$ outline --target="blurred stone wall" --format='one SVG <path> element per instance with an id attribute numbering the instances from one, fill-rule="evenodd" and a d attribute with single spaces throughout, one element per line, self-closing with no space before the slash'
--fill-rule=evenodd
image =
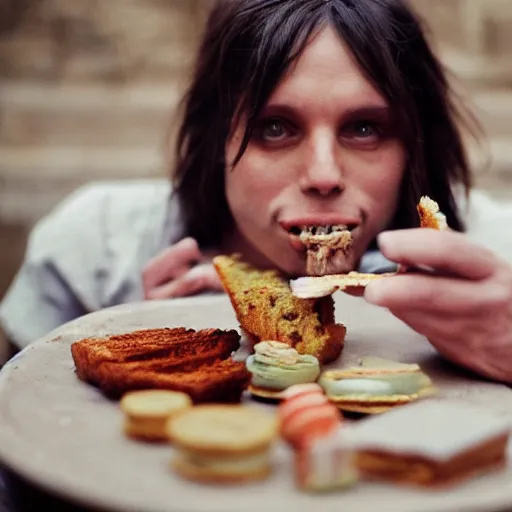
<path id="1" fill-rule="evenodd" d="M 164 174 L 162 151 L 168 131 L 172 133 L 177 121 L 173 113 L 187 80 L 210 0 L 0 0 L 0 7 L 16 1 L 28 7 L 16 28 L 0 38 L 0 246 L 0 298 L 18 265 L 24 249 L 27 230 L 62 198 L 79 185 L 89 180 L 160 176 Z M 490 172 L 478 176 L 478 183 L 500 196 L 512 197 L 512 154 L 509 150 L 512 134 L 512 0 L 411 0 L 432 27 L 432 38 L 447 65 L 458 77 L 486 130 L 493 159 Z M 480 160 L 475 152 L 476 165 Z"/>

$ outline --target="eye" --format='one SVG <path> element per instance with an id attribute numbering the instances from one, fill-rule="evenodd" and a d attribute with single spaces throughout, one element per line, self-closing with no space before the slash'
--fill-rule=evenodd
<path id="1" fill-rule="evenodd" d="M 264 122 L 261 131 L 263 138 L 267 140 L 274 140 L 283 138 L 286 134 L 286 129 L 282 122 L 276 118 L 272 120 L 268 120 Z"/>
<path id="2" fill-rule="evenodd" d="M 355 124 L 353 129 L 354 135 L 363 138 L 371 137 L 378 134 L 376 128 L 372 123 L 366 122 L 361 122 Z"/>
<path id="3" fill-rule="evenodd" d="M 348 142 L 362 146 L 367 146 L 371 147 L 377 145 L 381 140 L 383 136 L 382 129 L 377 123 L 370 121 L 360 121 L 349 124 L 341 130 L 341 138 Z"/>
<path id="4" fill-rule="evenodd" d="M 274 118 L 262 120 L 258 128 L 258 133 L 259 137 L 262 141 L 269 142 L 279 142 L 284 140 L 292 134 L 292 130 L 288 123 L 280 119 Z"/>

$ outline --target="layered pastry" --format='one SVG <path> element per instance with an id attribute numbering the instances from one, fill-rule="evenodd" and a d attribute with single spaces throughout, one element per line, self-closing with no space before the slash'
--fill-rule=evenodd
<path id="1" fill-rule="evenodd" d="M 127 393 L 123 396 L 120 402 L 120 407 L 125 416 L 124 431 L 127 436 L 136 439 L 148 441 L 167 441 L 166 425 L 169 419 L 174 415 L 179 412 L 192 407 L 192 401 L 186 393 L 164 390 L 141 390 Z"/>
<path id="2" fill-rule="evenodd" d="M 343 411 L 367 414 L 378 414 L 400 405 L 406 404 L 434 394 L 435 389 L 431 380 L 421 369 L 417 364 L 404 364 L 379 358 L 363 358 L 360 366 L 345 369 L 324 371 L 318 382 L 325 392 L 329 400 Z"/>
<path id="3" fill-rule="evenodd" d="M 332 362 L 338 358 L 343 348 L 346 331 L 345 325 L 335 323 L 333 297 L 303 300 L 294 296 L 286 279 L 275 270 L 260 270 L 245 263 L 237 256 L 217 256 L 213 261 L 216 270 L 225 289 L 228 294 L 238 320 L 244 333 L 253 345 L 265 340 L 273 340 L 285 343 L 294 348 L 301 354 L 313 355 L 322 363 Z"/>
<path id="4" fill-rule="evenodd" d="M 375 479 L 419 486 L 448 486 L 474 475 L 503 467 L 506 461 L 506 452 L 512 426 L 509 421 L 490 412 L 463 402 L 446 400 L 438 401 L 429 400 L 391 411 L 384 415 L 367 419 L 350 428 L 345 434 L 357 453 L 356 464 L 362 475 L 368 479 Z"/>
<path id="5" fill-rule="evenodd" d="M 342 272 L 346 266 L 346 260 L 352 245 L 352 235 L 349 226 L 339 225 L 329 225 L 327 226 L 310 226 L 303 229 L 300 234 L 300 239 L 306 248 L 307 256 L 307 260 L 306 271 L 308 275 L 315 276 L 319 276 Z"/>
<path id="6" fill-rule="evenodd" d="M 241 405 L 200 405 L 175 416 L 168 423 L 167 433 L 178 452 L 172 466 L 182 477 L 199 482 L 224 483 L 239 483 L 267 478 L 272 470 L 271 447 L 278 435 L 278 424 L 276 416 L 260 409 Z"/>
<path id="7" fill-rule="evenodd" d="M 320 365 L 318 359 L 311 355 L 301 355 L 295 349 L 284 343 L 272 341 L 259 342 L 254 347 L 255 353 L 247 358 L 246 365 L 252 376 L 251 383 L 249 390 L 253 395 L 265 398 L 282 398 L 282 391 L 294 385 L 316 381 L 320 374 Z"/>

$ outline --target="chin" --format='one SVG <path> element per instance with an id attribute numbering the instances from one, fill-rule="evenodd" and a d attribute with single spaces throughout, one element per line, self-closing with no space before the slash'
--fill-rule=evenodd
<path id="1" fill-rule="evenodd" d="M 305 259 L 300 257 L 295 251 L 291 251 L 283 248 L 279 253 L 276 253 L 275 248 L 271 253 L 267 253 L 267 257 L 270 263 L 270 266 L 278 270 L 287 275 L 291 276 L 302 275 L 305 270 Z"/>

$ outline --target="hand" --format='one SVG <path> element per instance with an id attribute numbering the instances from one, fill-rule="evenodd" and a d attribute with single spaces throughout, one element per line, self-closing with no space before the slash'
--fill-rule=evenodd
<path id="1" fill-rule="evenodd" d="M 145 298 L 149 300 L 155 300 L 188 296 L 205 291 L 224 291 L 220 281 L 211 261 L 211 255 L 203 254 L 200 250 L 196 240 L 190 238 L 186 238 L 167 249 L 153 259 L 145 266 L 142 276 Z"/>
<path id="2" fill-rule="evenodd" d="M 365 289 L 365 298 L 369 303 L 388 308 L 393 314 L 419 333 L 425 336 L 439 352 L 449 359 L 482 375 L 497 380 L 512 383 L 512 267 L 485 248 L 469 240 L 464 234 L 447 231 L 443 232 L 423 228 L 383 233 L 379 238 L 380 249 L 389 260 L 408 266 L 428 266 L 434 270 L 434 274 L 403 274 L 373 282 Z"/>

